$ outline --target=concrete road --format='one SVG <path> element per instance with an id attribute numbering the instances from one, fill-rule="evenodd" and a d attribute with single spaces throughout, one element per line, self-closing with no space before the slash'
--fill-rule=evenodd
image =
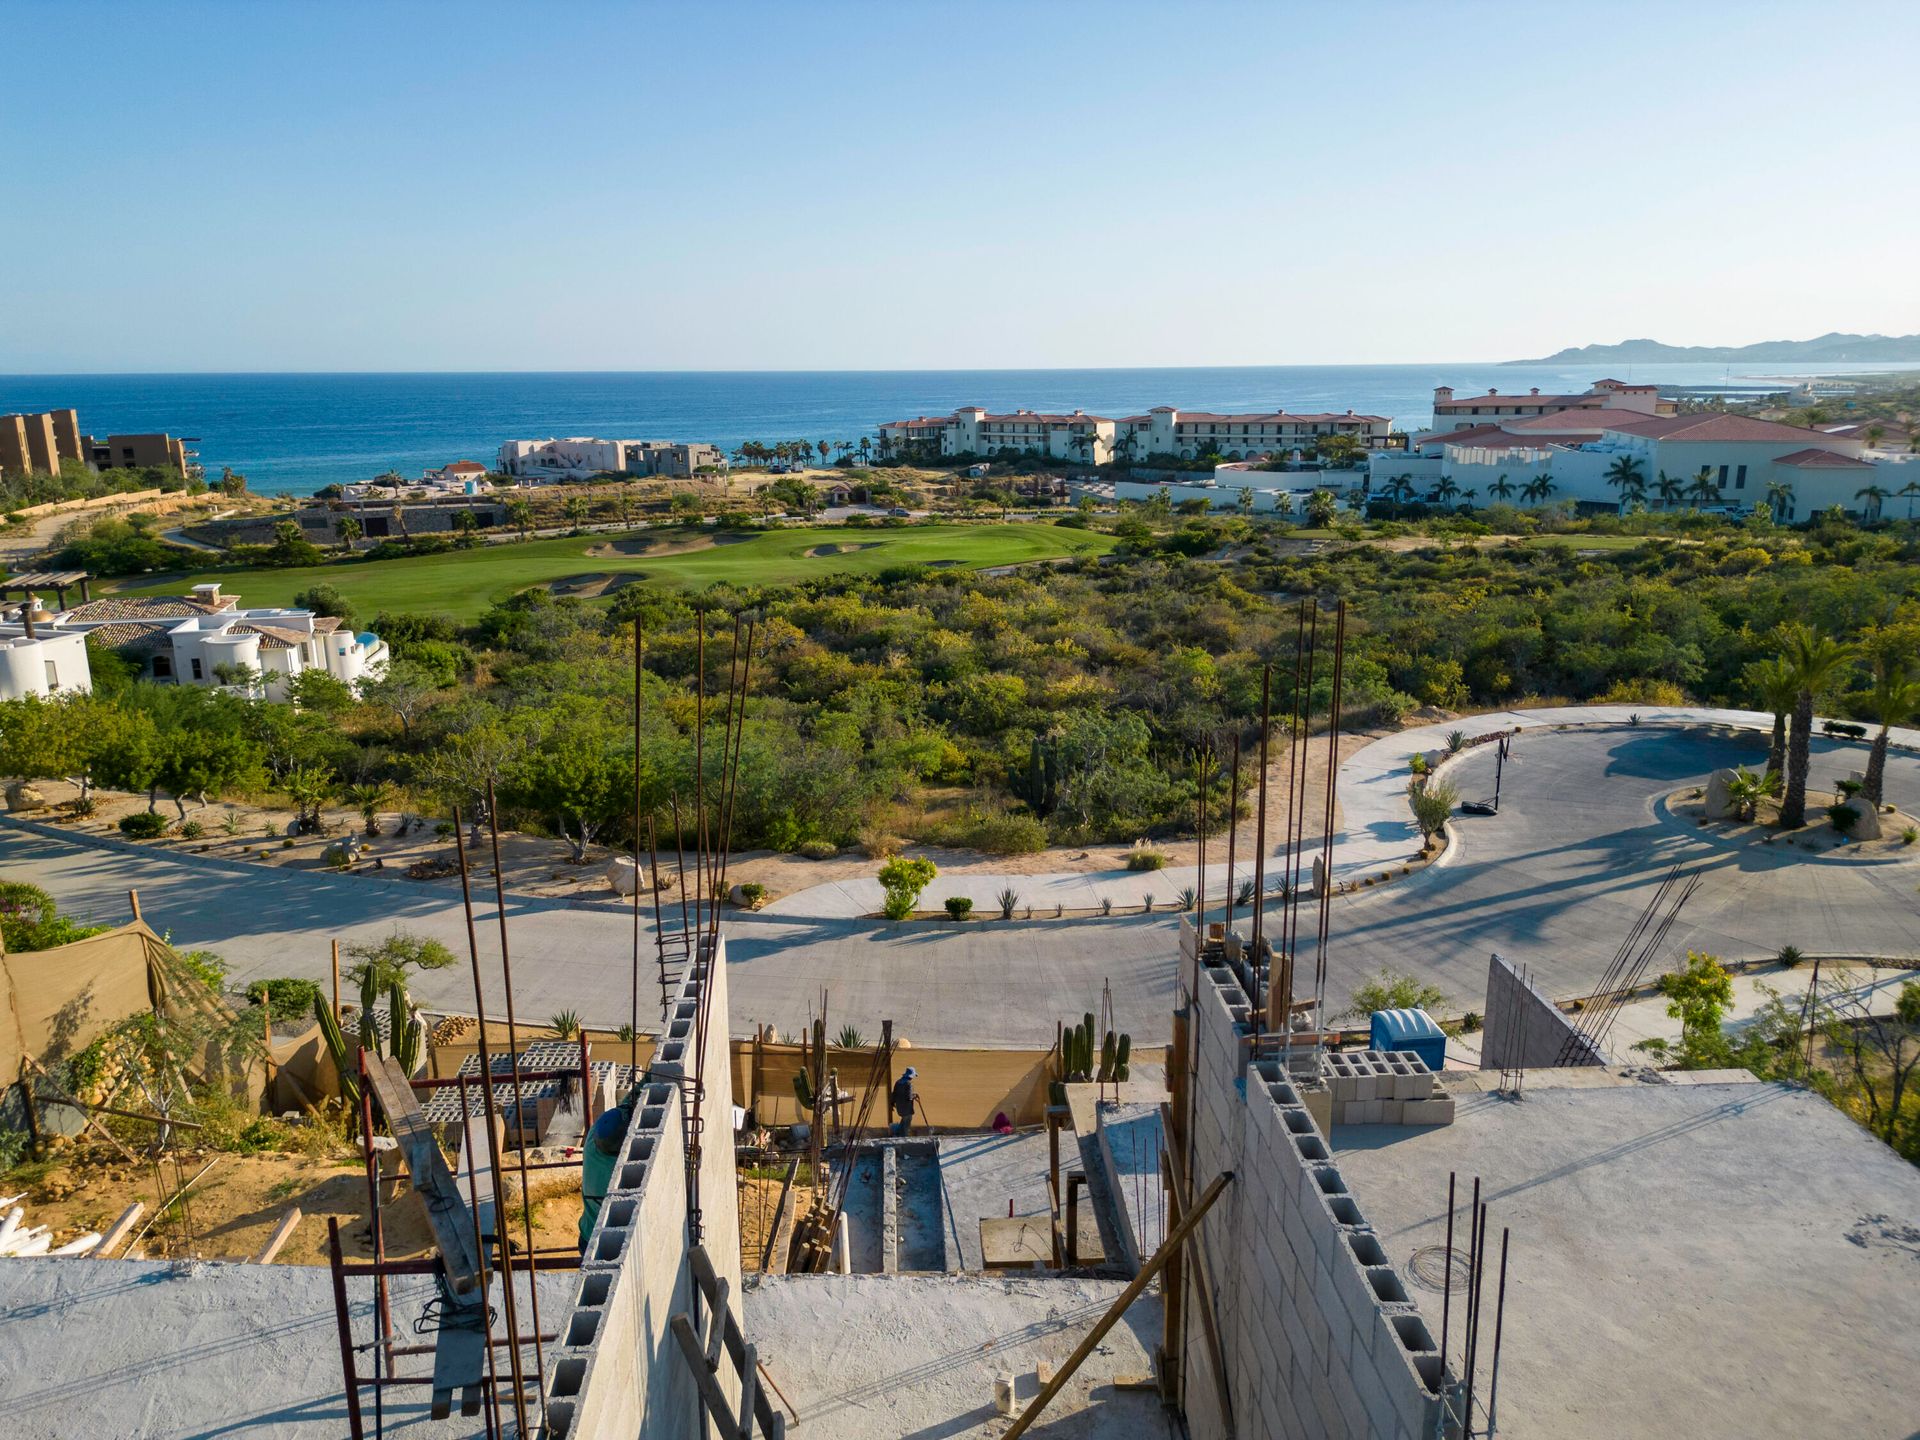
<path id="1" fill-rule="evenodd" d="M 873 1037 L 885 1017 L 915 1043 L 1017 1048 L 1051 1046 L 1056 1020 L 1098 1009 L 1103 978 L 1113 983 L 1117 1020 L 1143 1045 L 1164 1043 L 1173 997 L 1174 919 L 1154 916 L 1072 921 L 909 925 L 890 930 L 864 921 L 802 920 L 730 912 L 726 918 L 733 1031 L 750 1034 L 756 1021 L 797 1033 L 828 988 L 831 1023 L 852 1022 Z M 415 992 L 428 1007 L 472 1014 L 474 1001 L 464 922 L 456 893 L 442 886 L 288 870 L 88 845 L 0 825 L 0 878 L 26 880 L 46 888 L 76 917 L 95 923 L 126 923 L 128 888 L 138 888 L 146 921 L 180 947 L 212 949 L 230 964 L 236 984 L 267 976 L 298 975 L 325 981 L 330 971 L 330 939 L 351 946 L 402 928 L 446 942 L 463 964 L 421 977 Z M 629 1014 L 633 952 L 631 919 L 611 909 L 508 896 L 517 1016 L 531 1022 L 571 1008 L 592 1025 L 618 1026 Z M 488 1015 L 503 1014 L 497 924 L 489 887 L 475 900 Z M 641 1029 L 658 1020 L 651 926 L 642 924 Z"/>
<path id="2" fill-rule="evenodd" d="M 1763 757 L 1763 738 L 1723 739 L 1685 731 L 1623 728 L 1531 736 L 1506 771 L 1500 816 L 1456 819 L 1456 841 L 1445 862 L 1419 875 L 1336 901 L 1329 948 L 1329 998 L 1343 1005 L 1358 981 L 1388 964 L 1439 983 L 1454 1009 L 1481 1008 L 1488 952 L 1496 950 L 1531 967 L 1548 993 L 1565 996 L 1590 989 L 1668 868 L 1679 861 L 1706 878 L 1665 948 L 1670 961 L 1691 945 L 1735 959 L 1771 954 L 1790 942 L 1809 951 L 1920 954 L 1920 857 L 1880 866 L 1786 858 L 1782 849 L 1731 849 L 1655 814 L 1654 800 L 1730 761 Z M 887 928 L 856 920 L 730 914 L 726 922 L 735 1032 L 763 1022 L 794 1032 L 828 988 L 832 1015 L 876 1034 L 883 1017 L 920 1044 L 1026 1047 L 1051 1044 L 1055 1020 L 1098 1007 L 1103 979 L 1111 981 L 1119 1024 L 1145 1046 L 1165 1037 L 1174 988 L 1175 920 L 1156 916 Z M 85 919 L 124 922 L 126 889 L 139 888 L 149 922 L 181 944 L 219 951 L 240 981 L 270 975 L 328 975 L 328 940 L 368 941 L 402 925 L 467 954 L 461 911 L 444 888 L 93 847 L 0 826 L 0 875 L 40 883 Z M 618 1025 L 629 1012 L 632 922 L 615 911 L 509 897 L 518 1014 L 531 1021 L 571 1008 L 594 1024 Z M 419 993 L 429 1006 L 472 1012 L 471 972 L 464 966 L 423 978 Z M 479 909 L 488 1014 L 501 1013 L 497 937 L 490 901 Z M 1814 784 L 1826 784 L 1863 764 L 1864 747 L 1816 744 Z M 1463 795 L 1491 792 L 1492 753 L 1477 750 L 1456 771 Z M 1920 796 L 1920 758 L 1889 759 L 1889 795 Z M 643 925 L 642 1020 L 647 1026 L 651 937 Z"/>
<path id="3" fill-rule="evenodd" d="M 1434 979 L 1459 1008 L 1479 1008 L 1490 951 L 1528 965 L 1549 994 L 1568 997 L 1591 987 L 1669 869 L 1677 863 L 1705 877 L 1664 946 L 1670 962 L 1692 947 L 1735 959 L 1768 955 L 1791 943 L 1811 953 L 1920 954 L 1920 845 L 1894 864 L 1796 858 L 1782 845 L 1733 847 L 1655 813 L 1656 800 L 1733 762 L 1763 766 L 1767 741 L 1759 733 L 1724 739 L 1696 731 L 1622 727 L 1527 736 L 1505 769 L 1499 816 L 1454 818 L 1454 842 L 1443 862 L 1417 876 L 1337 901 L 1329 974 L 1352 978 L 1388 964 Z M 1866 747 L 1815 740 L 1811 784 L 1822 789 L 1865 765 Z M 1464 798 L 1492 795 L 1494 758 L 1490 747 L 1472 752 L 1450 772 Z M 1886 793 L 1911 809 L 1920 793 L 1920 757 L 1889 756 Z"/>

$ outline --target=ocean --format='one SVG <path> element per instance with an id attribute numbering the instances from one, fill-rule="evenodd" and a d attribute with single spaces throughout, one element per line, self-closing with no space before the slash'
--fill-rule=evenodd
<path id="1" fill-rule="evenodd" d="M 0 376 L 0 414 L 75 407 L 83 434 L 166 432 L 190 439 L 210 477 L 227 467 L 247 476 L 255 493 L 307 495 L 331 483 L 362 480 L 392 468 L 409 477 L 464 457 L 492 465 L 503 440 L 572 435 L 714 443 L 729 451 L 745 440 L 857 441 L 885 421 L 924 414 L 943 415 L 965 404 L 1125 415 L 1162 403 L 1198 411 L 1347 410 L 1388 415 L 1406 429 L 1429 423 L 1433 386 L 1451 384 L 1457 393 L 1583 390 L 1608 368 L 1434 363 L 1412 365 L 1135 369 L 849 372 L 389 373 Z M 1693 386 L 1739 385 L 1782 369 L 1716 364 L 1641 365 L 1612 371 L 1622 381 Z"/>

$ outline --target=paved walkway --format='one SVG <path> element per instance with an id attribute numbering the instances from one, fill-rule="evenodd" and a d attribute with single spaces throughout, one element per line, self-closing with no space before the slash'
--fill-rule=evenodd
<path id="1" fill-rule="evenodd" d="M 1694 707 L 1638 707 L 1621 705 L 1500 711 L 1402 732 L 1380 739 L 1349 757 L 1340 767 L 1339 796 L 1344 823 L 1335 840 L 1333 871 L 1336 881 L 1393 871 L 1419 857 L 1422 842 L 1405 795 L 1414 753 L 1444 752 L 1449 734 L 1458 730 L 1469 740 L 1499 732 L 1549 730 L 1570 726 L 1629 726 L 1637 714 L 1641 728 L 1715 725 L 1770 732 L 1773 718 L 1765 712 Z M 1096 910 L 1107 900 L 1117 910 L 1139 910 L 1150 898 L 1156 906 L 1178 906 L 1182 890 L 1198 888 L 1198 867 L 1184 866 L 1152 871 L 1059 872 L 1027 875 L 979 873 L 936 877 L 919 899 L 920 910 L 938 914 L 950 896 L 971 897 L 976 913 L 999 913 L 998 894 L 1010 888 L 1037 915 L 1051 914 L 1057 905 L 1070 912 Z M 784 896 L 766 906 L 763 913 L 821 918 L 865 918 L 878 914 L 884 896 L 878 880 L 870 877 L 825 883 Z M 1264 871 L 1269 891 L 1279 888 L 1287 871 L 1280 845 L 1274 844 Z M 1207 873 L 1208 895 L 1221 896 L 1227 873 L 1223 847 Z M 1233 872 L 1235 886 L 1256 878 L 1251 855 L 1237 864 Z M 1895 729 L 1894 744 L 1920 750 L 1920 731 Z M 1297 872 L 1309 882 L 1315 844 Z"/>

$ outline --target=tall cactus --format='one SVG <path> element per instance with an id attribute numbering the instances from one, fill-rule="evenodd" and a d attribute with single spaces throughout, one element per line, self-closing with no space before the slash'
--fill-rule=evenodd
<path id="1" fill-rule="evenodd" d="M 314 1012 L 319 1025 L 324 1043 L 334 1064 L 347 1114 L 348 1136 L 357 1135 L 360 1110 L 360 1088 L 357 1066 L 349 1060 L 346 1041 L 332 1007 L 326 996 L 317 993 L 314 1000 Z"/>

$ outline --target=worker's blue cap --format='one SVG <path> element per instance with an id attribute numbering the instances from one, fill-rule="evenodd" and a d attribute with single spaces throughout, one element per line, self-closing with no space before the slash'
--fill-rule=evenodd
<path id="1" fill-rule="evenodd" d="M 917 1076 L 917 1071 L 914 1067 L 908 1066 L 903 1073 L 905 1078 L 912 1078 Z"/>

